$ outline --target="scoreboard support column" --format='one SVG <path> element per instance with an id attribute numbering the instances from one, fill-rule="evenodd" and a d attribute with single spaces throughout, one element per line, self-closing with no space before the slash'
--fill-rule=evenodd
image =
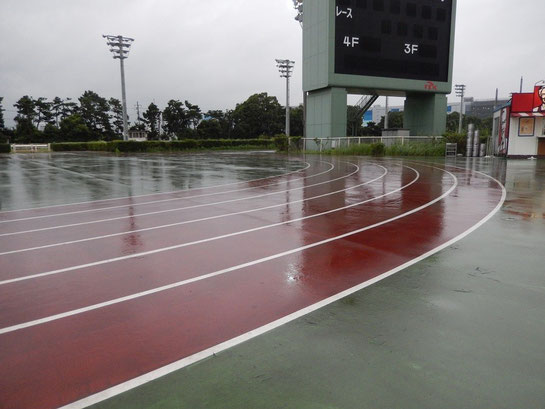
<path id="1" fill-rule="evenodd" d="M 404 128 L 409 129 L 412 136 L 441 136 L 446 130 L 447 108 L 447 96 L 444 94 L 422 94 L 416 93 L 414 94 L 408 94 L 405 101 L 404 114 Z"/>
<path id="2" fill-rule="evenodd" d="M 446 128 L 446 95 L 452 93 L 453 59 L 457 0 L 305 0 L 303 18 L 303 90 L 309 93 L 309 103 L 306 129 L 308 138 L 327 138 L 344 136 L 346 132 L 346 90 L 352 94 L 407 97 L 404 127 L 410 129 L 412 135 L 441 136 Z"/>
<path id="3" fill-rule="evenodd" d="M 346 88 L 330 87 L 321 90 L 311 91 L 308 93 L 306 110 L 306 138 L 316 138 L 345 137 L 347 125 L 347 92 Z"/>

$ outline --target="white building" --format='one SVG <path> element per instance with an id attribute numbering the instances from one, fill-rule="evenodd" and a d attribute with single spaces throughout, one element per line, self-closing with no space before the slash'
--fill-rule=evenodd
<path id="1" fill-rule="evenodd" d="M 545 158 L 545 86 L 535 86 L 535 93 L 525 93 L 513 94 L 512 100 L 504 106 L 500 108 L 494 113 L 492 137 L 493 141 L 494 153 L 499 156 L 514 158 L 540 157 Z"/>

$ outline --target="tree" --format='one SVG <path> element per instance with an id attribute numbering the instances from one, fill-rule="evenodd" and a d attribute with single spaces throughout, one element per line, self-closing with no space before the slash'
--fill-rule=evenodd
<path id="1" fill-rule="evenodd" d="M 187 116 L 187 112 L 182 102 L 177 100 L 170 100 L 167 105 L 163 112 L 163 129 L 167 135 L 180 137 L 183 133 L 183 130 L 189 126 L 189 120 Z"/>
<path id="2" fill-rule="evenodd" d="M 54 116 L 51 110 L 52 103 L 47 102 L 46 98 L 41 97 L 34 101 L 36 113 L 36 119 L 35 124 L 36 128 L 39 128 L 42 122 L 49 124 L 53 122 Z"/>
<path id="3" fill-rule="evenodd" d="M 230 139 L 233 125 L 233 110 L 228 110 L 224 111 L 218 110 L 209 110 L 204 116 L 204 120 L 201 121 L 197 128 L 199 138 L 208 139 L 219 139 L 223 138 Z"/>
<path id="4" fill-rule="evenodd" d="M 24 143 L 31 142 L 34 137 L 36 130 L 33 122 L 37 114 L 36 111 L 36 105 L 33 98 L 25 95 L 16 102 L 14 106 L 17 110 L 17 114 L 15 118 L 16 124 L 15 137 L 15 141 Z"/>
<path id="5" fill-rule="evenodd" d="M 490 117 L 483 119 L 476 117 L 464 115 L 462 119 L 462 132 L 463 134 L 467 132 L 468 126 L 470 124 L 475 124 L 475 129 L 479 130 L 481 137 L 490 135 L 492 130 L 493 119 Z M 447 132 L 452 133 L 457 133 L 459 129 L 459 112 L 454 112 L 447 115 L 447 121 L 446 126 Z"/>
<path id="6" fill-rule="evenodd" d="M 123 115 L 123 108 L 121 103 L 118 99 L 114 98 L 110 98 L 108 102 L 112 114 L 111 117 L 112 121 L 111 125 L 116 135 L 122 135 L 124 130 Z"/>
<path id="7" fill-rule="evenodd" d="M 378 125 L 375 123 L 371 121 L 372 122 L 368 122 L 366 126 L 362 128 L 362 132 L 361 135 L 364 136 L 380 136 L 382 133 L 382 128 Z"/>
<path id="8" fill-rule="evenodd" d="M 65 102 L 71 100 L 71 98 L 66 98 L 66 101 L 59 97 L 55 97 L 51 103 L 51 111 L 52 117 L 56 126 L 59 127 L 60 121 L 65 118 L 75 113 L 77 109 L 77 105 L 73 102 Z"/>
<path id="9" fill-rule="evenodd" d="M 3 97 L 0 97 L 0 130 L 3 130 L 5 127 L 5 125 L 3 113 L 5 111 L 2 106 Z"/>
<path id="10" fill-rule="evenodd" d="M 357 136 L 361 135 L 362 129 L 362 115 L 360 115 L 360 107 L 348 105 L 347 108 L 347 136 Z"/>
<path id="11" fill-rule="evenodd" d="M 49 123 L 47 124 L 46 124 L 41 136 L 41 142 L 49 143 L 56 142 L 62 142 L 62 135 L 60 131 L 59 127 L 54 124 Z"/>
<path id="12" fill-rule="evenodd" d="M 187 109 L 187 118 L 191 127 L 194 129 L 196 129 L 199 123 L 202 119 L 202 114 L 200 109 L 198 105 L 194 105 L 190 103 L 186 100 L 185 105 Z"/>
<path id="13" fill-rule="evenodd" d="M 53 117 L 55 121 L 55 124 L 58 128 L 61 119 L 63 119 L 61 117 L 63 106 L 64 101 L 59 97 L 55 97 L 52 102 L 51 110 Z"/>
<path id="14" fill-rule="evenodd" d="M 143 114 L 143 121 L 149 133 L 149 139 L 159 139 L 159 125 L 161 112 L 158 107 L 154 103 L 150 103 L 147 109 Z"/>
<path id="15" fill-rule="evenodd" d="M 82 117 L 78 114 L 74 114 L 63 119 L 60 123 L 60 131 L 62 136 L 64 140 L 71 141 L 79 141 L 84 142 L 93 140 L 94 136 L 93 132 L 88 128 L 85 122 Z"/>
<path id="16" fill-rule="evenodd" d="M 106 134 L 112 134 L 112 129 L 109 119 L 109 110 L 110 108 L 106 99 L 101 97 L 93 91 L 85 91 L 83 95 L 79 99 L 80 105 L 79 110 L 79 115 L 89 130 L 94 133 L 100 140 Z"/>
<path id="17" fill-rule="evenodd" d="M 304 124 L 304 108 L 302 104 L 298 106 L 290 109 L 290 134 L 293 136 L 303 136 Z"/>
<path id="18" fill-rule="evenodd" d="M 448 131 L 446 132 L 457 133 L 459 129 L 459 118 L 460 114 L 457 112 L 451 112 L 453 113 L 447 115 L 446 129 Z"/>
<path id="19" fill-rule="evenodd" d="M 14 106 L 17 110 L 17 115 L 14 120 L 18 123 L 25 122 L 32 124 L 34 119 L 36 116 L 36 107 L 35 102 L 32 97 L 25 95 L 16 102 Z"/>
<path id="20" fill-rule="evenodd" d="M 404 114 L 403 112 L 389 112 L 388 115 L 388 127 L 391 129 L 399 129 L 403 128 Z M 380 121 L 378 125 L 381 129 L 384 129 L 385 121 L 385 117 L 383 116 Z"/>
<path id="21" fill-rule="evenodd" d="M 197 128 L 199 138 L 204 139 L 219 139 L 224 138 L 222 131 L 222 127 L 220 122 L 218 119 L 210 117 L 210 118 L 205 119 L 200 122 Z"/>
<path id="22" fill-rule="evenodd" d="M 237 105 L 233 113 L 234 128 L 233 133 L 235 138 L 255 138 L 261 135 L 273 136 L 282 132 L 285 121 L 285 113 L 283 108 L 275 97 L 269 96 L 265 93 L 251 95 L 245 102 Z"/>
<path id="23" fill-rule="evenodd" d="M 67 117 L 72 115 L 78 113 L 79 109 L 78 105 L 74 102 L 70 102 L 72 98 L 66 98 L 67 102 L 63 101 L 62 109 L 61 114 L 61 120 L 67 118 Z"/>

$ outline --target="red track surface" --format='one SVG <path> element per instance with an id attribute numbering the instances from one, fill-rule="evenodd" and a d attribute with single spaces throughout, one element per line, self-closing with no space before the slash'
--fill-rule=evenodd
<path id="1" fill-rule="evenodd" d="M 445 170 L 425 164 L 407 163 L 410 168 L 395 162 L 350 164 L 339 160 L 333 166 L 316 160 L 308 170 L 283 177 L 209 189 L 0 214 L 0 407 L 5 408 L 54 408 L 73 402 L 149 372 L 267 324 L 383 274 L 438 247 L 467 231 L 496 208 L 502 197 L 502 186 L 484 175 L 452 168 Z M 19 232 L 85 222 L 93 223 L 28 233 Z M 142 229 L 175 223 L 179 225 L 135 232 Z M 99 220 L 119 217 L 125 218 L 104 223 Z M 345 236 L 319 245 L 315 244 L 341 235 Z M 146 295 L 141 292 L 171 286 Z M 169 211 L 147 216 L 138 215 L 165 210 Z M 86 240 L 75 243 L 58 245 L 66 241 Z M 454 187 L 450 194 L 430 204 Z M 98 239 L 92 237 L 118 234 Z"/>

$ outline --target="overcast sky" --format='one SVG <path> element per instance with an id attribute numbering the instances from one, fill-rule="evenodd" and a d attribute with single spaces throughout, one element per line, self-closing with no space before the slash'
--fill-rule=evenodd
<path id="1" fill-rule="evenodd" d="M 292 106 L 302 102 L 302 77 L 301 72 L 302 30 L 294 18 L 293 0 L 0 0 L 0 90 L 8 126 L 14 125 L 11 119 L 15 114 L 13 103 L 23 95 L 52 99 L 56 96 L 78 98 L 86 90 L 92 90 L 104 97 L 121 97 L 118 59 L 114 61 L 101 34 L 121 34 L 135 39 L 126 67 L 127 96 L 131 120 L 136 119 L 135 108 L 137 101 L 145 107 L 153 101 L 162 109 L 170 99 L 187 100 L 200 106 L 203 112 L 212 109 L 231 109 L 255 92 L 266 92 L 277 97 L 283 105 L 285 100 L 285 81 L 279 77 L 274 58 L 289 58 L 296 61 L 291 94 Z M 520 78 L 524 76 L 524 91 L 531 91 L 534 83 L 545 78 L 545 59 L 543 55 L 545 32 L 545 0 L 458 0 L 454 72 L 453 82 L 467 84 L 467 95 L 480 99 L 493 98 L 498 87 L 501 98 L 519 90 Z"/>

